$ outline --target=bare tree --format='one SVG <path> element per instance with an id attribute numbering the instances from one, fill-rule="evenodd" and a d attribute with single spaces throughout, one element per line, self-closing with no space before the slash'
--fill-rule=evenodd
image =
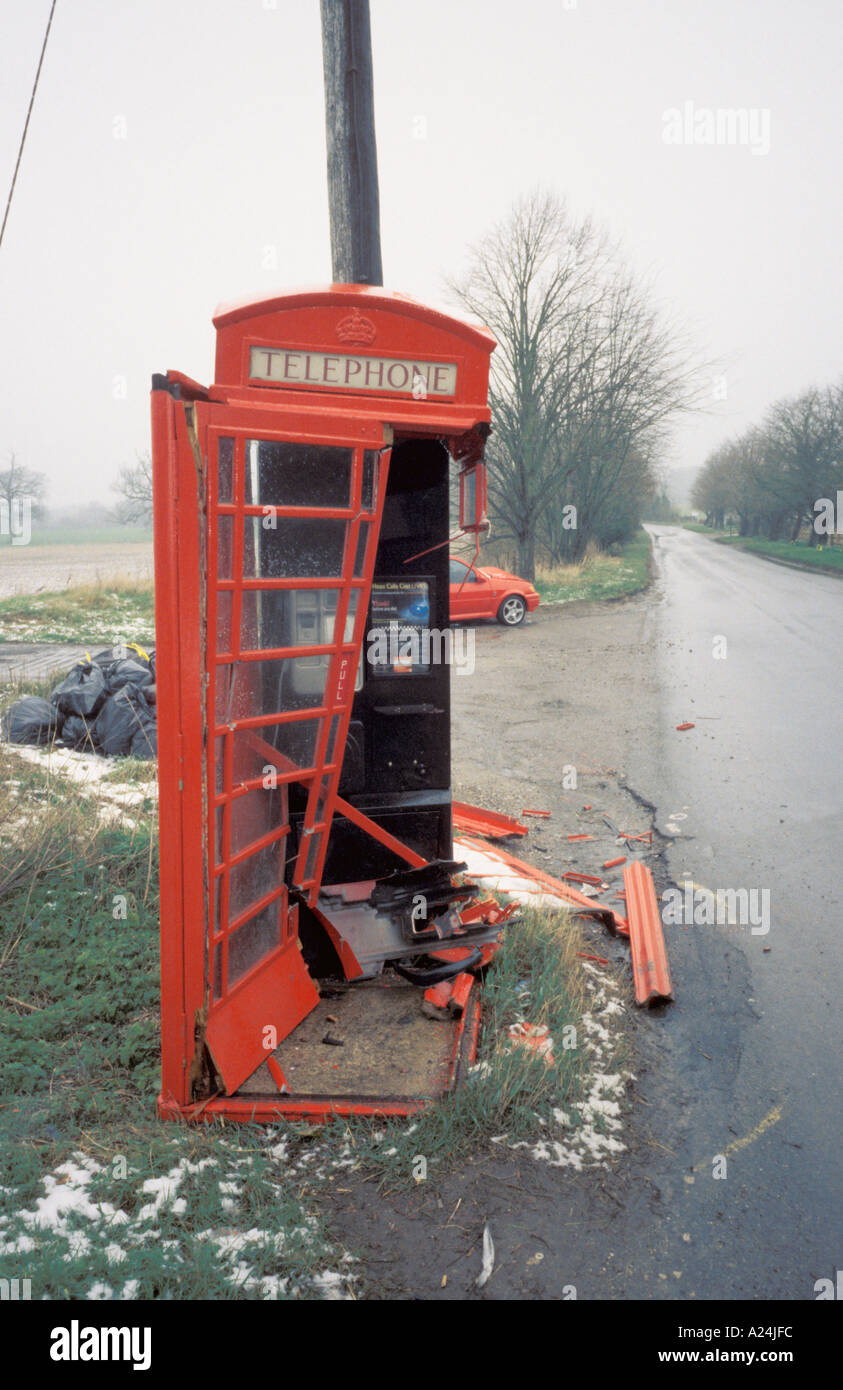
<path id="1" fill-rule="evenodd" d="M 737 517 L 741 536 L 764 535 L 773 540 L 786 535 L 795 541 L 807 522 L 812 545 L 820 539 L 813 523 L 817 501 L 822 498 L 833 499 L 843 484 L 843 383 L 823 389 L 815 388 L 773 404 L 760 427 L 753 428 L 737 439 L 726 441 L 709 456 L 696 480 L 692 496 L 693 504 L 706 512 L 706 523 L 721 526 L 729 513 Z"/>
<path id="2" fill-rule="evenodd" d="M 790 509 L 793 520 L 791 539 L 797 538 L 804 522 L 812 522 L 814 515 L 814 505 L 820 497 L 831 496 L 843 483 L 843 389 L 837 388 L 811 389 L 798 396 L 777 402 L 772 408 L 765 422 L 769 466 L 764 475 L 769 488 L 782 503 Z M 812 525 L 810 531 L 811 544 L 816 543 L 817 535 Z"/>
<path id="3" fill-rule="evenodd" d="M 16 508 L 26 505 L 29 509 L 29 514 L 32 519 L 43 519 L 45 512 L 45 500 L 47 488 L 47 480 L 44 474 L 18 464 L 15 451 L 9 453 L 8 467 L 0 472 L 0 510 L 5 522 L 3 532 L 7 531 L 10 518 L 14 518 Z M 0 541 L 4 536 L 0 532 Z"/>
<path id="4" fill-rule="evenodd" d="M 112 490 L 118 494 L 120 500 L 114 510 L 115 517 L 124 524 L 142 524 L 151 521 L 153 513 L 152 467 L 150 454 L 138 455 L 135 465 L 124 465 L 119 471 L 117 479 L 112 485 Z"/>
<path id="5" fill-rule="evenodd" d="M 734 444 L 729 441 L 720 446 L 708 456 L 694 482 L 691 494 L 691 503 L 694 508 L 705 513 L 705 524 L 720 529 L 724 527 L 728 516 L 734 512 L 735 497 L 734 490 Z"/>
<path id="6" fill-rule="evenodd" d="M 589 220 L 575 221 L 561 202 L 546 193 L 527 198 L 474 249 L 467 277 L 449 285 L 464 306 L 489 326 L 499 342 L 491 366 L 490 400 L 494 430 L 488 446 L 490 509 L 499 535 L 517 540 L 520 574 L 534 578 L 537 541 L 556 559 L 560 550 L 575 558 L 605 528 L 622 492 L 628 502 L 630 470 L 651 459 L 666 422 L 680 410 L 692 408 L 701 392 L 698 364 L 692 364 L 680 335 L 652 308 L 647 291 L 620 267 L 616 254 Z M 559 516 L 567 504 L 577 507 L 576 528 L 563 534 Z M 646 496 L 652 480 L 648 475 L 640 497 Z"/>
<path id="7" fill-rule="evenodd" d="M 449 286 L 464 306 L 490 328 L 499 343 L 492 359 L 490 394 L 494 431 L 488 446 L 490 509 L 502 536 L 515 538 L 518 546 L 520 574 L 534 577 L 537 527 L 543 508 L 561 502 L 567 475 L 558 447 L 563 405 L 557 382 L 564 373 L 567 345 L 586 317 L 597 279 L 597 269 L 606 249 L 589 222 L 574 223 L 564 206 L 548 195 L 535 195 L 517 205 L 509 216 L 474 249 L 468 275 Z"/>

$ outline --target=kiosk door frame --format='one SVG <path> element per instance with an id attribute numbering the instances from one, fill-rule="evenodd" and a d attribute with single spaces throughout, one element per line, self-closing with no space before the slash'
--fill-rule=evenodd
<path id="1" fill-rule="evenodd" d="M 287 885 L 287 860 L 293 858 L 292 887 L 307 903 L 317 898 L 334 813 L 358 666 L 361 658 L 389 467 L 384 426 L 276 405 L 260 408 L 199 401 L 186 405 L 168 396 L 169 480 L 173 491 L 170 532 L 162 542 L 170 592 L 158 655 L 161 668 L 173 658 L 182 728 L 179 739 L 162 739 L 161 757 L 180 763 L 162 776 L 162 789 L 179 790 L 178 864 L 169 866 L 170 892 L 162 893 L 163 958 L 171 960 L 183 982 L 180 1002 L 166 989 L 162 1001 L 166 1089 L 188 1104 L 215 1084 L 204 1051 L 229 1097 L 266 1060 L 280 1092 L 287 1086 L 271 1050 L 315 1007 L 319 994 L 304 965 L 298 941 L 298 909 Z M 323 640 L 262 646 L 267 625 L 260 616 L 317 596 L 323 611 L 326 593 L 333 596 L 333 633 L 317 632 Z M 307 457 L 323 462 L 347 465 L 348 495 L 344 505 L 305 505 Z M 317 540 L 308 573 L 286 573 L 294 548 L 262 541 L 286 526 L 293 537 L 311 533 Z M 167 1086 L 168 1034 L 185 1044 L 193 1020 L 193 1060 L 181 1087 Z M 260 495 L 255 460 L 279 458 L 284 486 L 292 489 L 292 502 Z M 291 856 L 288 790 L 293 781 L 308 789 L 301 843 Z M 321 691 L 294 708 L 277 707 L 289 673 L 306 686 L 316 679 Z M 334 537 L 327 550 L 342 558 L 332 566 L 319 555 L 319 532 Z M 284 573 L 261 573 L 264 548 Z M 291 757 L 283 742 L 292 734 L 307 757 Z M 191 623 L 199 629 L 199 650 L 189 651 Z M 191 880 L 201 865 L 201 886 Z M 161 813 L 174 825 L 171 807 Z"/>

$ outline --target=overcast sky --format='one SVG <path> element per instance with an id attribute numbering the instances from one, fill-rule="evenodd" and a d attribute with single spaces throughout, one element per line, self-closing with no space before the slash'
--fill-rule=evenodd
<path id="1" fill-rule="evenodd" d="M 671 465 L 698 466 L 720 439 L 755 422 L 772 399 L 841 375 L 841 67 L 843 6 L 836 0 L 416 0 L 371 0 L 385 282 L 390 287 L 442 303 L 444 276 L 463 267 L 468 249 L 522 195 L 540 186 L 565 197 L 576 214 L 590 213 L 620 242 L 633 268 L 656 277 L 659 298 L 692 327 L 703 353 L 727 359 L 727 399 L 677 430 Z M 0 467 L 14 449 L 20 462 L 48 474 L 53 504 L 114 499 L 107 489 L 119 466 L 147 449 L 150 374 L 173 367 L 208 382 L 213 362 L 212 312 L 219 301 L 330 279 L 319 3 L 312 0 L 59 0 L 0 262 Z M 0 0 L 0 192 L 5 203 L 49 9 L 49 0 Z M 698 121 L 718 109 L 742 109 L 755 121 L 744 144 L 665 143 L 667 111 L 690 111 Z"/>

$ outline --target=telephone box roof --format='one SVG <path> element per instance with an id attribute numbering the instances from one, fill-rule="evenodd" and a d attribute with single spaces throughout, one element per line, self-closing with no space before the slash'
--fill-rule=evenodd
<path id="1" fill-rule="evenodd" d="M 476 349 L 494 350 L 497 341 L 488 329 L 465 319 L 425 305 L 405 293 L 363 284 L 333 284 L 326 286 L 309 286 L 261 298 L 238 300 L 219 305 L 213 316 L 213 324 L 219 329 L 244 320 L 281 311 L 311 307 L 364 307 L 394 313 L 463 338 Z"/>

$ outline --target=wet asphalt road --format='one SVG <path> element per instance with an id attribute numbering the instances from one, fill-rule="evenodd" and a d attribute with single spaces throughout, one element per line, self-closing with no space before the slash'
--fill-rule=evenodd
<path id="1" fill-rule="evenodd" d="M 843 1268 L 840 1135 L 841 861 L 843 810 L 840 709 L 843 581 L 777 566 L 674 528 L 653 527 L 655 579 L 648 590 L 622 602 L 542 606 L 524 627 L 504 633 L 493 624 L 478 626 L 476 678 L 453 681 L 455 787 L 462 798 L 516 816 L 525 805 L 550 810 L 515 852 L 553 873 L 575 866 L 590 871 L 616 849 L 601 817 L 660 832 L 643 852 L 661 893 L 687 877 L 706 888 L 770 890 L 770 932 L 753 934 L 751 924 L 665 927 L 676 1002 L 646 1012 L 632 1008 L 626 949 L 596 924 L 582 928 L 625 978 L 630 1006 L 621 1024 L 633 1073 L 623 1138 L 627 1146 L 610 1168 L 551 1167 L 516 1154 L 483 1154 L 412 1195 L 376 1193 L 363 1181 L 331 1209 L 340 1238 L 368 1249 L 370 1296 L 445 1299 L 557 1300 L 573 1285 L 579 1300 L 730 1301 L 813 1301 L 816 1283 Z M 475 1285 L 485 1224 L 496 1245 L 496 1273 L 482 1292 Z M 565 791 L 562 773 L 569 763 L 578 770 L 577 792 Z M 594 829 L 596 841 L 572 848 L 567 836 Z M 683 734 L 674 727 L 688 719 L 697 727 Z"/>
<path id="2" fill-rule="evenodd" d="M 670 1215 L 655 1240 L 642 1237 L 630 1254 L 644 1288 L 675 1259 L 682 1265 L 682 1286 L 666 1296 L 813 1299 L 815 1281 L 843 1268 L 843 1102 L 841 1098 L 841 880 L 843 876 L 843 581 L 771 564 L 677 528 L 652 526 L 657 576 L 648 618 L 660 689 L 657 716 L 628 760 L 627 781 L 655 805 L 657 828 L 672 839 L 665 858 L 672 879 L 722 889 L 769 890 L 769 931 L 764 934 L 763 898 L 756 900 L 755 925 L 683 925 L 665 929 L 680 990 L 671 1018 L 664 1084 L 682 1113 L 679 1133 L 671 1139 L 679 1167 L 656 1160 L 648 1171 L 668 1188 Z M 713 1179 L 714 1156 L 726 1153 L 726 1179 Z M 667 1117 L 672 1099 L 664 1093 L 657 1107 Z M 697 727 L 681 734 L 674 726 L 688 719 Z M 658 1127 L 659 1113 L 651 1112 L 651 1132 Z"/>

